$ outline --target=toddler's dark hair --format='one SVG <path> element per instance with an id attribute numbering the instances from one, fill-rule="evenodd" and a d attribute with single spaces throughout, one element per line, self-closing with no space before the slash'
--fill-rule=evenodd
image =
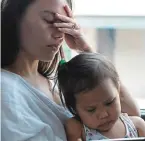
<path id="1" fill-rule="evenodd" d="M 79 94 L 80 93 L 89 91 L 93 89 L 99 85 L 103 80 L 108 78 L 111 79 L 115 86 L 118 88 L 119 82 L 119 77 L 117 72 L 114 66 L 107 58 L 100 54 L 94 53 L 82 53 L 84 54 L 80 54 L 75 57 L 68 62 L 61 65 L 58 69 L 58 85 L 60 92 L 61 99 L 64 105 L 64 102 L 66 106 L 73 115 L 77 116 L 76 109 L 76 101 L 75 96 Z"/>

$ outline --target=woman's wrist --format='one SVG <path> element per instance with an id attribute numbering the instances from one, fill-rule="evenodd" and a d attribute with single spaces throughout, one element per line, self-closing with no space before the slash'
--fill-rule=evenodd
<path id="1" fill-rule="evenodd" d="M 83 34 L 82 35 L 82 45 L 80 47 L 80 52 L 91 52 L 89 53 L 94 52 L 92 48 L 88 42 L 87 41 L 87 40 Z"/>
<path id="2" fill-rule="evenodd" d="M 86 45 L 77 51 L 79 52 L 77 53 L 81 53 L 86 52 L 90 53 L 94 52 L 92 48 L 90 46 Z"/>
<path id="3" fill-rule="evenodd" d="M 83 50 L 83 52 L 91 52 L 89 53 L 93 52 L 93 50 L 89 45 L 88 47 L 87 44 Z"/>

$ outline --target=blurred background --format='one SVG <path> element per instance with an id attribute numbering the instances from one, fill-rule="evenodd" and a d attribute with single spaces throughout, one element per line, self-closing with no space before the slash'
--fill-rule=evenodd
<path id="1" fill-rule="evenodd" d="M 145 12 L 144 7 L 142 1 L 138 0 L 130 1 L 132 0 L 74 0 L 73 6 L 75 18 L 82 28 L 85 35 L 87 42 L 92 46 L 93 50 L 103 54 L 109 58 L 113 62 L 116 67 L 122 81 L 132 95 L 137 101 L 141 109 L 145 109 Z M 66 44 L 64 46 L 65 56 L 67 60 L 68 60 L 75 56 L 77 53 L 69 49 Z"/>

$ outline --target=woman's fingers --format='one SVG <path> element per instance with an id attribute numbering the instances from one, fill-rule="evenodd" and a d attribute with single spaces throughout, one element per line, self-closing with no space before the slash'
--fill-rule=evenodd
<path id="1" fill-rule="evenodd" d="M 65 4 L 64 9 L 68 17 L 73 18 L 73 14 L 72 11 L 68 5 L 66 5 Z"/>
<path id="2" fill-rule="evenodd" d="M 73 24 L 71 23 L 54 23 L 54 26 L 60 28 L 64 28 L 64 27 L 68 28 L 72 28 Z"/>
<path id="3" fill-rule="evenodd" d="M 62 15 L 58 13 L 55 14 L 56 21 L 57 22 L 53 23 L 54 28 L 55 27 L 60 31 L 66 34 L 74 36 L 76 38 L 80 36 L 81 36 L 80 26 L 77 24 L 73 17 L 73 15 L 71 10 L 67 5 L 65 6 L 64 7 L 64 8 L 66 12 L 67 16 L 63 15 Z"/>
<path id="4" fill-rule="evenodd" d="M 67 23 L 72 22 L 73 24 L 74 19 L 71 18 L 57 13 L 55 15 L 57 19 L 63 22 L 69 22 Z"/>
<path id="5" fill-rule="evenodd" d="M 79 28 L 75 23 L 54 23 L 53 25 L 58 28 L 68 28 L 76 30 Z"/>
<path id="6" fill-rule="evenodd" d="M 58 30 L 66 34 L 68 34 L 74 36 L 78 36 L 79 35 L 78 32 L 73 30 L 69 28 L 58 28 Z"/>

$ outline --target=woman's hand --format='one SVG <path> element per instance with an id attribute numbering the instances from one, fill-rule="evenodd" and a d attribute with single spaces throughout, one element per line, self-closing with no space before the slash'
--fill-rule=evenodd
<path id="1" fill-rule="evenodd" d="M 80 51 L 92 52 L 91 47 L 87 44 L 86 40 L 85 40 L 80 27 L 75 21 L 73 17 L 73 15 L 71 10 L 67 5 L 63 7 L 65 8 L 64 9 L 67 14 L 67 16 L 61 15 L 57 13 L 55 14 L 57 15 L 55 15 L 58 20 L 62 22 L 56 23 L 54 23 L 54 26 L 60 31 L 64 33 L 65 33 L 65 40 L 68 46 L 72 49 Z"/>

